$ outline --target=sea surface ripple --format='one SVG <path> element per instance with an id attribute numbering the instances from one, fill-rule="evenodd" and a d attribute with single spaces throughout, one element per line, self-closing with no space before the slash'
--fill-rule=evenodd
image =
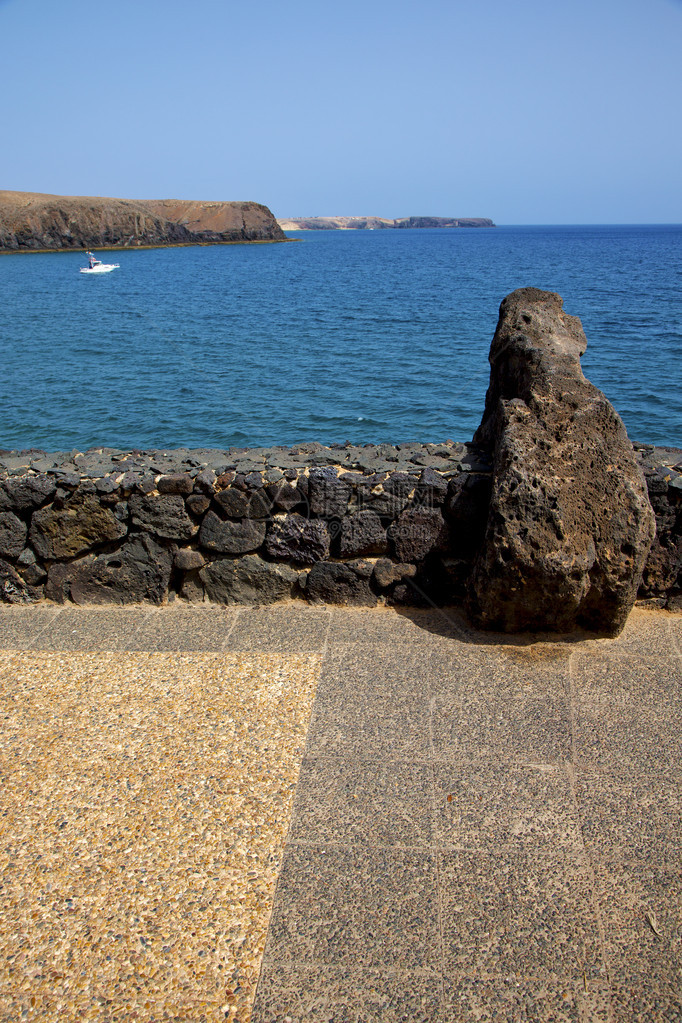
<path id="1" fill-rule="evenodd" d="M 561 293 L 567 312 L 580 316 L 589 342 L 582 369 L 620 411 L 632 440 L 682 447 L 682 226 L 607 226 L 295 233 L 296 243 L 123 251 L 101 257 L 121 264 L 118 271 L 96 278 L 78 274 L 84 255 L 72 252 L 0 256 L 0 447 L 58 450 L 104 446 L 125 448 L 263 446 L 315 439 L 325 443 L 469 440 L 480 421 L 489 374 L 487 358 L 501 299 L 516 287 L 533 286 Z"/>

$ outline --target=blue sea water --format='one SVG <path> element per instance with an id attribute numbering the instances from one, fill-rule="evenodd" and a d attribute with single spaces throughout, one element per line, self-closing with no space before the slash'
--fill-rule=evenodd
<path id="1" fill-rule="evenodd" d="M 481 418 L 489 370 L 487 358 L 501 299 L 515 287 L 532 286 L 560 292 L 567 311 L 581 318 L 589 342 L 582 369 L 620 411 L 632 440 L 682 446 L 682 226 L 568 227 L 297 233 L 293 243 L 124 251 L 102 257 L 121 264 L 119 270 L 99 278 L 80 274 L 82 253 L 4 255 L 0 259 L 0 448 L 41 447 L 52 451 L 103 445 L 122 448 L 261 446 L 315 439 L 324 443 L 470 439 Z"/>

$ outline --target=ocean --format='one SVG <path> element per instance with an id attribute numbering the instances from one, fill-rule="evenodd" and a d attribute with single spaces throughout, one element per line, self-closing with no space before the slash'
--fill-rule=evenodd
<path id="1" fill-rule="evenodd" d="M 291 233 L 292 243 L 120 251 L 100 256 L 121 268 L 100 278 L 79 274 L 83 253 L 0 255 L 0 448 L 85 449 L 89 447 L 156 448 L 290 445 L 303 440 L 344 443 L 469 440 L 481 419 L 489 372 L 487 358 L 501 300 L 513 289 L 528 285 L 561 293 L 566 311 L 581 318 L 589 344 L 582 362 L 585 375 L 608 395 L 635 441 L 682 447 L 682 226 L 561 226 Z"/>

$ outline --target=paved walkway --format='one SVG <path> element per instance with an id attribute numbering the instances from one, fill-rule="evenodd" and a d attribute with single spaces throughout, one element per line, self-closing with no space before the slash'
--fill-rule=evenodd
<path id="1" fill-rule="evenodd" d="M 471 632 L 455 614 L 312 608 L 290 605 L 260 610 L 173 607 L 93 610 L 49 607 L 0 609 L 0 871 L 0 1019 L 289 1023 L 551 1021 L 682 1022 L 682 616 L 636 609 L 619 640 L 507 640 Z"/>

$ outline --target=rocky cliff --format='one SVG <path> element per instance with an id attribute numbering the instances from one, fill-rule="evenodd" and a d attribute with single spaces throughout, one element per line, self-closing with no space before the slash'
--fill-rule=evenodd
<path id="1" fill-rule="evenodd" d="M 485 218 L 410 217 L 391 219 L 376 217 L 359 217 L 321 217 L 281 219 L 277 222 L 284 231 L 305 230 L 339 230 L 432 228 L 461 228 L 494 227 L 493 221 Z"/>
<path id="2" fill-rule="evenodd" d="M 214 202 L 167 200 L 135 200 L 95 197 L 77 197 L 0 190 L 0 251 L 130 247 L 193 244 L 222 244 L 232 242 L 285 240 L 285 235 L 268 208 L 255 202 Z"/>

